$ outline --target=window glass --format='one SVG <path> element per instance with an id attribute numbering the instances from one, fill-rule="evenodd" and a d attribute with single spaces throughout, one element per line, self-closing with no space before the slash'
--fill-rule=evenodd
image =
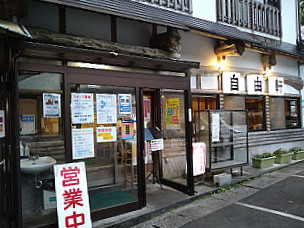
<path id="1" fill-rule="evenodd" d="M 135 88 L 88 85 L 73 85 L 71 96 L 71 112 L 72 156 L 75 161 L 84 161 L 86 166 L 91 211 L 114 206 L 138 200 L 137 181 L 137 161 L 136 157 L 137 145 Z M 86 145 L 81 141 L 86 138 Z"/>
<path id="2" fill-rule="evenodd" d="M 224 109 L 227 110 L 245 110 L 245 97 L 243 96 L 225 96 L 224 101 Z"/>
<path id="3" fill-rule="evenodd" d="M 277 129 L 281 129 L 285 128 L 286 124 L 285 123 L 285 117 L 284 102 L 284 98 L 280 97 L 270 97 L 270 116 L 271 128 L 272 130 Z"/>
<path id="4" fill-rule="evenodd" d="M 63 127 L 64 110 L 62 106 L 63 93 L 62 86 L 62 75 L 57 73 L 38 72 L 28 71 L 20 71 L 18 76 L 19 94 L 19 102 L 18 106 L 19 112 L 20 134 L 20 156 L 22 209 L 23 227 L 32 227 L 56 222 L 56 205 L 54 183 L 54 177 L 52 169 L 52 164 L 57 163 L 65 163 L 65 153 Z M 34 166 L 44 161 L 46 165 Z"/>
<path id="5" fill-rule="evenodd" d="M 247 97 L 245 101 L 246 103 L 246 108 L 248 111 L 248 129 L 251 130 L 260 130 L 265 129 L 264 122 L 264 117 L 263 102 L 263 98 L 249 98 Z"/>
<path id="6" fill-rule="evenodd" d="M 191 89 L 197 89 L 197 77 L 195 76 L 191 76 Z"/>
<path id="7" fill-rule="evenodd" d="M 297 99 L 292 99 L 286 98 L 285 101 L 285 106 L 286 124 L 286 128 L 293 128 L 300 127 L 300 123 L 299 118 L 300 114 L 299 113 L 299 100 Z"/>

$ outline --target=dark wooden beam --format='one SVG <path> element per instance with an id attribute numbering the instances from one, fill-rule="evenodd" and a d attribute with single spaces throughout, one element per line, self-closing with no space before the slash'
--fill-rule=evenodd
<path id="1" fill-rule="evenodd" d="M 59 7 L 59 32 L 65 34 L 66 32 L 66 11 L 65 7 Z"/>
<path id="2" fill-rule="evenodd" d="M 111 41 L 113 42 L 117 42 L 117 21 L 116 16 L 111 16 Z"/>

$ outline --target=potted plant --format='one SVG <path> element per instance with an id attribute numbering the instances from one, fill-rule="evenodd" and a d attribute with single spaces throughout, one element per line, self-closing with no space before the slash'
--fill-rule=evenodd
<path id="1" fill-rule="evenodd" d="M 287 150 L 280 148 L 273 153 L 276 157 L 275 159 L 275 163 L 282 164 L 286 163 L 290 163 L 291 162 L 292 154 L 293 153 L 291 153 Z"/>
<path id="2" fill-rule="evenodd" d="M 289 150 L 293 155 L 292 156 L 293 161 L 294 160 L 297 160 L 304 159 L 304 149 L 300 147 L 294 147 Z"/>
<path id="3" fill-rule="evenodd" d="M 275 155 L 271 153 L 264 153 L 262 154 L 257 154 L 252 157 L 252 161 L 253 167 L 260 168 L 267 168 L 273 166 L 275 157 Z"/>

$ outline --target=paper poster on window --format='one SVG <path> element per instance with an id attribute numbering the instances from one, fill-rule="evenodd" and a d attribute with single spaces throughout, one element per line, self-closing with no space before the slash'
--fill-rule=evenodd
<path id="1" fill-rule="evenodd" d="M 114 94 L 96 94 L 96 98 L 97 118 L 97 124 L 104 124 L 115 123 L 116 125 L 117 119 L 117 108 L 116 95 Z"/>
<path id="2" fill-rule="evenodd" d="M 0 138 L 4 138 L 5 136 L 5 114 L 4 110 L 0 110 Z"/>
<path id="3" fill-rule="evenodd" d="M 151 141 L 145 141 L 145 164 L 150 163 L 148 162 L 152 162 L 152 156 L 151 145 Z"/>
<path id="4" fill-rule="evenodd" d="M 78 227 L 79 228 L 83 227 L 90 228 L 92 227 L 92 223 L 90 213 L 90 209 L 88 191 L 86 173 L 85 165 L 84 162 L 79 162 L 77 163 L 71 163 L 56 165 L 54 165 L 54 171 L 55 183 L 56 197 L 57 209 L 58 227 L 61 228 L 68 228 L 66 227 L 74 228 Z"/>
<path id="5" fill-rule="evenodd" d="M 144 97 L 144 121 L 148 123 L 149 121 L 150 123 L 151 117 L 151 102 L 149 98 L 148 97 Z"/>
<path id="6" fill-rule="evenodd" d="M 97 142 L 113 142 L 117 141 L 116 127 L 97 127 L 96 130 Z"/>
<path id="7" fill-rule="evenodd" d="M 163 145 L 163 139 L 153 139 L 155 140 L 151 140 L 151 151 L 154 151 L 163 150 L 164 146 Z"/>
<path id="8" fill-rule="evenodd" d="M 73 159 L 80 159 L 91 158 L 95 156 L 94 153 L 94 141 L 93 128 L 85 128 L 81 129 L 72 129 L 72 151 Z"/>
<path id="9" fill-rule="evenodd" d="M 53 117 L 61 117 L 61 96 L 60 94 L 50 93 L 43 93 L 43 116 L 44 118 Z"/>
<path id="10" fill-rule="evenodd" d="M 31 134 L 35 134 L 35 115 L 22 115 L 21 118 L 21 130 L 20 134 L 23 135 Z"/>
<path id="11" fill-rule="evenodd" d="M 180 117 L 179 113 L 180 105 L 179 107 L 180 99 L 178 98 L 173 98 L 171 99 L 166 99 L 166 125 L 167 129 L 180 129 Z"/>
<path id="12" fill-rule="evenodd" d="M 94 111 L 93 94 L 91 93 L 72 93 L 71 95 L 72 123 L 75 124 L 90 123 L 94 123 Z"/>
<path id="13" fill-rule="evenodd" d="M 118 94 L 119 104 L 119 114 L 131 114 L 132 108 L 132 98 L 131 94 Z"/>
<path id="14" fill-rule="evenodd" d="M 220 114 L 218 113 L 212 113 L 211 120 L 211 140 L 212 142 L 216 142 L 220 141 Z"/>
<path id="15" fill-rule="evenodd" d="M 201 142 L 199 143 L 192 143 L 193 161 L 193 176 L 197 176 L 205 173 L 206 159 L 206 144 Z"/>
<path id="16" fill-rule="evenodd" d="M 122 123 L 122 127 L 121 125 L 122 131 L 122 139 L 134 139 L 134 121 L 132 120 L 123 120 Z"/>

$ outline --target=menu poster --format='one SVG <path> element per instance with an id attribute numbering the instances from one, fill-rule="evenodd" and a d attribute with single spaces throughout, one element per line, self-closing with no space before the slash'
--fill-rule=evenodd
<path id="1" fill-rule="evenodd" d="M 72 129 L 72 151 L 73 159 L 79 159 L 90 158 L 94 157 L 94 141 L 93 128 L 84 128 L 82 129 Z"/>
<path id="2" fill-rule="evenodd" d="M 115 123 L 116 125 L 117 119 L 117 108 L 116 95 L 114 94 L 96 94 L 96 98 L 97 118 L 97 124 L 104 124 Z"/>
<path id="3" fill-rule="evenodd" d="M 116 127 L 98 127 L 96 128 L 97 142 L 113 142 L 117 141 Z"/>
<path id="4" fill-rule="evenodd" d="M 4 110 L 0 110 L 0 138 L 4 138 L 5 136 L 5 114 Z"/>
<path id="5" fill-rule="evenodd" d="M 21 130 L 20 134 L 23 135 L 31 134 L 35 134 L 35 115 L 22 115 L 21 118 Z"/>
<path id="6" fill-rule="evenodd" d="M 94 123 L 94 109 L 93 94 L 91 93 L 73 93 L 71 94 L 72 116 L 72 123 L 75 124 L 90 123 Z"/>
<path id="7" fill-rule="evenodd" d="M 43 93 L 43 116 L 44 118 L 53 117 L 61 117 L 61 96 L 60 94 L 50 93 Z"/>
<path id="8" fill-rule="evenodd" d="M 119 114 L 131 114 L 132 110 L 132 98 L 131 94 L 118 94 L 119 104 Z"/>
<path id="9" fill-rule="evenodd" d="M 220 140 L 220 118 L 219 113 L 212 113 L 211 128 L 211 141 L 214 142 L 219 142 Z"/>
<path id="10" fill-rule="evenodd" d="M 144 121 L 146 122 L 150 122 L 151 118 L 151 102 L 149 98 L 148 97 L 144 97 Z"/>
<path id="11" fill-rule="evenodd" d="M 164 148 L 163 143 L 163 139 L 161 138 L 162 139 L 157 139 L 151 140 L 151 151 L 156 151 L 165 149 Z"/>
<path id="12" fill-rule="evenodd" d="M 122 139 L 134 139 L 134 121 L 132 120 L 122 120 Z"/>
<path id="13" fill-rule="evenodd" d="M 180 106 L 179 108 L 180 99 L 178 98 L 173 98 L 171 99 L 166 99 L 166 125 L 168 129 L 180 129 L 180 125 L 179 112 Z"/>

